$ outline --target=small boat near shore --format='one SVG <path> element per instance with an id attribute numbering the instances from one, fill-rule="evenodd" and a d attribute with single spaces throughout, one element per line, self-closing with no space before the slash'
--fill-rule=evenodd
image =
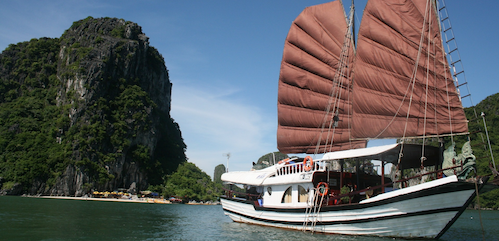
<path id="1" fill-rule="evenodd" d="M 468 121 L 463 108 L 457 77 L 461 72 L 455 72 L 456 61 L 449 63 L 450 50 L 447 54 L 442 39 L 444 20 L 438 16 L 445 7 L 436 5 L 442 1 L 425 0 L 369 0 L 365 8 L 357 40 L 353 36 L 353 2 L 348 18 L 341 1 L 335 1 L 306 8 L 293 22 L 285 42 L 279 80 L 277 145 L 280 153 L 313 154 L 304 158 L 293 157 L 273 163 L 264 169 L 223 173 L 221 178 L 226 184 L 235 185 L 244 190 L 229 189 L 221 199 L 224 213 L 234 221 L 304 231 L 336 234 L 410 238 L 439 238 L 447 231 L 479 193 L 497 188 L 498 175 L 478 176 L 475 165 L 476 159 L 471 149 Z M 396 144 L 367 148 L 367 141 L 374 139 L 398 139 Z M 381 163 L 381 175 L 367 168 L 373 159 Z M 385 164 L 393 164 L 392 176 L 385 176 Z M 456 154 L 455 147 L 461 147 L 461 153 Z M 491 169 L 495 174 L 495 163 L 491 162 Z"/>
<path id="2" fill-rule="evenodd" d="M 155 204 L 153 203 L 160 204 L 170 204 L 172 203 L 168 200 L 156 198 L 140 198 L 136 197 L 128 198 L 114 198 L 92 197 L 80 197 L 60 196 L 33 196 L 39 198 L 56 199 L 73 200 L 94 201 L 116 202 L 135 203 L 146 203 Z"/>

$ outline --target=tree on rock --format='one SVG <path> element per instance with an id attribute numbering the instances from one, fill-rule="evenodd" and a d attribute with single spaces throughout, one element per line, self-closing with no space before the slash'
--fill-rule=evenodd
<path id="1" fill-rule="evenodd" d="M 185 202 L 192 200 L 199 201 L 203 201 L 216 200 L 220 194 L 215 191 L 214 185 L 209 176 L 201 170 L 194 164 L 189 162 L 186 162 L 178 166 L 178 169 L 172 174 L 168 176 L 165 186 L 163 196 L 166 197 L 174 196 L 180 198 Z"/>

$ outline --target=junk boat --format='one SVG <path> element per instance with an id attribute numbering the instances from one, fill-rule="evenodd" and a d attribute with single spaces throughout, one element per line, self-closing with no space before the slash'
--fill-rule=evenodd
<path id="1" fill-rule="evenodd" d="M 245 191 L 228 190 L 221 200 L 224 211 L 233 221 L 283 228 L 323 233 L 411 238 L 439 238 L 447 231 L 479 192 L 496 188 L 497 178 L 487 184 L 489 177 L 476 176 L 475 160 L 469 140 L 470 135 L 457 80 L 456 59 L 449 63 L 447 57 L 455 50 L 445 51 L 442 36 L 445 20 L 438 17 L 446 10 L 442 0 L 370 0 L 365 7 L 356 44 L 353 37 L 353 1 L 348 18 L 341 1 L 335 1 L 306 8 L 293 22 L 285 42 L 279 80 L 277 146 L 281 153 L 314 154 L 303 158 L 296 157 L 282 160 L 260 170 L 229 172 L 222 175 L 221 179 L 227 184 L 239 184 Z M 382 139 L 398 139 L 396 144 L 366 148 L 367 140 Z M 381 161 L 381 176 L 369 169 L 372 159 Z M 393 174 L 390 178 L 385 176 L 385 166 L 392 163 Z M 462 146 L 460 155 L 455 154 L 456 145 Z M 459 138 L 468 138 L 467 142 L 456 144 Z"/>

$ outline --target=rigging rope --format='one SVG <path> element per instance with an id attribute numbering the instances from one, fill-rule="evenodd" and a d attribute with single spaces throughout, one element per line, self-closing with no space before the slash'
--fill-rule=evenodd
<path id="1" fill-rule="evenodd" d="M 432 44 L 431 37 L 431 29 L 432 19 L 434 19 L 430 17 L 429 16 L 428 29 L 428 33 L 427 54 L 427 60 L 426 73 L 425 104 L 424 112 L 423 131 L 422 149 L 421 158 L 421 169 L 423 169 L 423 163 L 425 159 L 426 161 L 424 150 L 425 152 L 425 148 L 426 129 L 427 119 L 428 99 L 429 77 L 430 62 L 431 48 Z M 431 16 L 430 12 L 429 10 L 428 15 Z"/>
<path id="2" fill-rule="evenodd" d="M 427 21 L 427 17 L 429 17 L 429 12 L 428 5 L 430 2 L 430 0 L 427 0 L 426 5 L 423 24 L 421 32 L 421 36 L 419 46 L 418 52 L 413 72 L 413 75 L 410 83 L 412 84 L 412 88 L 410 96 L 409 103 L 404 130 L 402 140 L 397 167 L 397 171 L 398 169 L 400 164 L 404 146 L 404 140 L 406 135 L 407 129 L 407 125 L 409 118 L 412 102 L 414 92 L 414 88 L 416 80 L 417 71 L 419 66 L 419 61 L 421 53 L 423 43 L 424 39 L 424 34 L 425 26 Z"/>
<path id="3" fill-rule="evenodd" d="M 319 152 L 322 140 L 323 133 L 325 132 L 326 124 L 329 117 L 329 122 L 327 135 L 324 146 L 324 153 L 328 152 L 328 145 L 331 152 L 334 142 L 334 136 L 336 132 L 336 127 L 334 124 L 340 109 L 340 100 L 342 95 L 342 91 L 344 88 L 347 92 L 352 87 L 350 83 L 346 88 L 343 82 L 349 79 L 349 76 L 344 73 L 348 71 L 348 53 L 350 48 L 351 38 L 351 29 L 353 18 L 353 6 L 350 11 L 350 18 L 346 33 L 345 32 L 344 40 L 339 60 L 338 67 L 336 71 L 332 82 L 333 84 L 331 88 L 329 101 L 325 111 L 324 119 L 322 123 L 321 130 L 316 146 L 314 153 L 316 156 Z M 329 139 L 332 141 L 329 144 Z M 348 114 L 350 110 L 350 106 L 348 112 Z"/>
<path id="4" fill-rule="evenodd" d="M 446 43 L 448 52 L 448 56 L 452 66 L 452 71 L 454 74 L 453 83 L 456 88 L 456 92 L 458 95 L 461 102 L 462 103 L 461 93 L 458 80 L 457 75 L 462 74 L 464 78 L 464 82 L 460 85 L 466 85 L 468 94 L 464 97 L 469 97 L 470 101 L 470 106 L 473 110 L 473 115 L 476 120 L 477 124 L 480 124 L 477 113 L 469 88 L 464 70 L 463 64 L 460 60 L 460 56 L 457 45 L 457 42 L 454 37 L 449 16 L 447 12 L 444 0 L 440 0 L 436 3 L 442 5 L 438 7 L 441 19 L 445 19 L 448 25 L 446 30 L 444 31 L 446 38 Z M 451 131 L 451 140 L 453 143 L 453 135 L 452 120 L 450 114 L 450 106 L 448 105 L 449 116 L 449 120 Z M 487 150 L 487 145 L 485 145 L 486 141 L 484 136 L 482 132 L 477 132 L 480 137 L 483 144 L 484 142 L 484 150 Z M 457 72 L 454 63 L 460 63 L 462 72 Z M 457 55 L 457 60 L 453 61 L 451 53 L 456 51 Z M 494 159 L 490 144 L 488 149 L 489 149 L 492 160 Z M 454 48 L 452 51 L 449 43 L 451 40 L 454 44 Z M 452 37 L 449 40 L 446 36 L 449 31 Z M 487 141 L 490 142 L 487 131 L 485 130 L 487 137 Z M 444 24 L 442 20 L 441 29 Z M 442 48 L 444 47 L 444 43 L 442 41 Z M 445 76 L 447 82 L 447 71 Z M 468 139 L 470 139 L 470 136 L 468 132 Z M 449 101 L 449 97 L 447 94 L 447 98 Z M 486 128 L 484 119 L 484 127 Z M 443 63 L 446 64 L 446 62 Z"/>
<path id="5" fill-rule="evenodd" d="M 449 121 L 450 129 L 450 133 L 451 143 L 454 143 L 453 136 L 453 131 L 452 120 L 450 104 L 449 89 L 447 84 L 446 85 L 446 89 L 447 105 Z M 445 83 L 446 83 L 448 82 L 447 71 L 444 72 Z M 447 68 L 447 61 L 442 61 L 444 66 L 445 71 Z M 442 55 L 443 60 L 446 60 L 445 55 L 445 51 L 443 51 L 442 52 L 443 57 Z M 443 41 L 442 42 L 442 49 L 444 50 Z M 457 90 L 457 86 L 456 84 L 456 88 Z"/>
<path id="6" fill-rule="evenodd" d="M 372 139 L 376 139 L 386 131 L 389 127 L 393 123 L 400 112 L 401 109 L 404 104 L 407 97 L 412 83 L 412 90 L 410 96 L 410 100 L 409 107 L 406 119 L 406 123 L 404 131 L 404 135 L 402 139 L 405 139 L 405 135 L 407 127 L 407 119 L 409 118 L 410 108 L 412 101 L 412 95 L 414 92 L 414 83 L 416 79 L 416 75 L 419 63 L 420 53 L 421 55 L 422 44 L 424 40 L 424 32 L 425 24 L 427 20 L 428 4 L 429 0 L 427 0 L 425 13 L 424 18 L 423 26 L 422 26 L 420 42 L 418 52 L 417 59 L 413 71 L 413 76 L 410 81 L 408 86 L 397 110 L 390 121 L 380 133 Z M 399 157 L 399 161 L 400 163 L 400 159 Z"/>
<path id="7" fill-rule="evenodd" d="M 479 193 L 478 186 L 477 181 L 478 183 L 478 178 L 475 178 L 475 185 L 476 197 L 478 205 L 479 218 L 481 227 L 482 235 L 482 239 L 485 240 L 485 237 L 483 225 L 481 215 L 481 211 L 479 210 L 481 210 L 479 198 Z"/>

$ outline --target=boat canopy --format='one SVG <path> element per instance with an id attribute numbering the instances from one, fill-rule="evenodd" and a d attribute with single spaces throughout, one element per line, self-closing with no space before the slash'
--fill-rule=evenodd
<path id="1" fill-rule="evenodd" d="M 352 158 L 367 157 L 376 156 L 380 154 L 390 150 L 398 146 L 398 144 L 390 144 L 392 145 L 387 145 L 365 148 L 340 151 L 325 153 L 322 159 L 325 160 L 332 160 L 347 159 Z"/>
<path id="2" fill-rule="evenodd" d="M 267 168 L 259 170 L 249 171 L 236 171 L 222 174 L 221 179 L 222 181 L 230 183 L 241 184 L 252 185 L 257 186 L 262 184 L 266 178 L 270 177 L 271 175 L 275 175 L 276 171 L 275 165 Z"/>
<path id="3" fill-rule="evenodd" d="M 394 164 L 397 164 L 400 151 L 402 147 L 402 153 L 401 164 L 403 168 L 416 168 L 421 166 L 421 153 L 423 153 L 423 146 L 415 144 L 393 144 L 389 145 L 380 146 L 356 149 L 332 152 L 324 154 L 322 160 L 332 160 L 353 159 L 357 158 L 361 159 L 376 160 L 380 160 Z M 427 159 L 424 162 L 424 166 L 432 166 L 436 165 L 438 160 L 440 160 L 439 155 L 439 148 L 431 146 L 424 146 L 424 155 Z"/>

